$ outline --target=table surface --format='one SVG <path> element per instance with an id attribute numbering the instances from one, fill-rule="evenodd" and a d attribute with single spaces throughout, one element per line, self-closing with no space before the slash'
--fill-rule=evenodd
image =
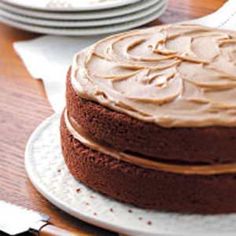
<path id="1" fill-rule="evenodd" d="M 46 213 L 51 217 L 52 223 L 70 230 L 75 230 L 82 235 L 117 235 L 112 233 L 87 224 L 68 215 L 52 205 L 36 191 L 27 177 L 24 167 L 24 151 L 27 140 L 32 132 L 46 117 L 50 116 L 53 112 L 46 98 L 42 83 L 31 78 L 21 61 L 14 51 L 12 47 L 13 42 L 30 39 L 37 37 L 38 35 L 19 30 L 0 24 L 0 199 L 14 203 Z M 163 16 L 149 25 L 153 25 L 169 23 L 196 18 L 211 13 L 222 5 L 226 1 L 222 0 L 170 0 L 168 9 Z"/>

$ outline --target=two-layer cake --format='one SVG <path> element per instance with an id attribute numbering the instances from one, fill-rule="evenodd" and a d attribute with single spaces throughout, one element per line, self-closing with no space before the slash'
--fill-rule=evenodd
<path id="1" fill-rule="evenodd" d="M 67 76 L 67 105 L 61 119 L 61 137 L 63 154 L 67 165 L 73 176 L 91 188 L 115 199 L 141 207 L 165 211 L 200 213 L 219 213 L 236 212 L 236 33 L 193 25 L 167 25 L 128 32 L 109 37 L 100 41 L 76 55 Z"/>

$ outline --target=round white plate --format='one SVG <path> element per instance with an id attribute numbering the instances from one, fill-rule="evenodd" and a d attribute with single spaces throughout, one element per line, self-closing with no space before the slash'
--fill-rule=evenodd
<path id="1" fill-rule="evenodd" d="M 39 0 L 29 0 L 31 1 L 23 0 L 2 0 L 3 2 L 17 6 L 32 9 L 50 11 L 82 11 L 97 10 L 104 9 L 117 8 L 122 6 L 127 5 L 140 1 L 141 0 Z"/>
<path id="2" fill-rule="evenodd" d="M 73 21 L 50 20 L 35 18 L 28 17 L 9 12 L 10 11 L 2 10 L 0 8 L 0 15 L 9 19 L 12 20 L 22 23 L 30 24 L 40 26 L 59 27 L 69 28 L 86 27 L 104 26 L 109 25 L 113 25 L 121 23 L 133 21 L 138 19 L 143 18 L 152 14 L 163 7 L 165 5 L 163 1 L 161 1 L 156 4 L 144 10 L 126 15 L 118 17 L 97 20 Z"/>
<path id="3" fill-rule="evenodd" d="M 30 24 L 26 24 L 18 22 L 0 15 L 0 21 L 11 26 L 24 30 L 30 31 L 33 32 L 45 34 L 60 35 L 75 36 L 96 35 L 115 33 L 124 31 L 130 29 L 135 28 L 148 23 L 156 19 L 164 13 L 166 9 L 166 5 L 164 5 L 164 6 L 153 13 L 145 17 L 132 21 L 119 24 L 100 27 L 80 28 L 61 28 L 57 27 L 57 28 L 38 26 Z"/>
<path id="4" fill-rule="evenodd" d="M 158 2 L 163 1 L 167 2 L 167 0 L 141 0 L 137 3 L 136 3 L 115 9 L 103 10 L 94 12 L 90 11 L 86 12 L 73 12 L 68 13 L 64 12 L 56 13 L 58 12 L 50 12 L 33 10 L 17 7 L 0 1 L 0 8 L 7 11 L 21 15 L 26 16 L 37 18 L 51 19 L 64 20 L 87 20 L 96 19 L 94 20 L 100 19 L 120 16 L 130 14 L 139 11 L 143 10 L 158 3 Z"/>
<path id="5" fill-rule="evenodd" d="M 60 147 L 59 126 L 59 115 L 53 115 L 47 119 L 34 131 L 29 140 L 26 148 L 25 157 L 25 164 L 26 170 L 30 179 L 36 188 L 42 195 L 59 208 L 76 217 L 82 220 L 95 225 L 114 231 L 128 235 L 143 236 L 198 236 L 235 236 L 236 228 L 236 214 L 222 215 L 215 216 L 187 215 L 149 211 L 118 202 L 93 191 L 74 179 L 70 174 L 64 162 Z"/>

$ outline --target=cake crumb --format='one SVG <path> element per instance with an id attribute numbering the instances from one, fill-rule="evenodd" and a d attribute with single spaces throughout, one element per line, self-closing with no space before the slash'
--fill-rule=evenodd
<path id="1" fill-rule="evenodd" d="M 85 202 L 85 205 L 89 206 L 90 204 L 87 202 Z"/>
<path id="2" fill-rule="evenodd" d="M 97 216 L 97 214 L 98 213 L 94 212 L 94 216 Z"/>
<path id="3" fill-rule="evenodd" d="M 78 193 L 82 190 L 79 188 L 77 188 L 76 191 Z"/>
<path id="4" fill-rule="evenodd" d="M 134 212 L 130 209 L 127 211 L 130 213 Z"/>
<path id="5" fill-rule="evenodd" d="M 148 225 L 152 225 L 152 222 L 150 221 L 147 222 Z"/>
<path id="6" fill-rule="evenodd" d="M 110 212 L 114 212 L 113 208 L 110 208 Z"/>
<path id="7" fill-rule="evenodd" d="M 141 217 L 137 218 L 141 221 L 143 218 Z"/>
<path id="8" fill-rule="evenodd" d="M 61 171 L 61 169 L 58 169 L 57 172 L 60 173 Z"/>
<path id="9" fill-rule="evenodd" d="M 92 195 L 90 195 L 91 200 L 92 199 L 94 199 L 96 198 Z"/>

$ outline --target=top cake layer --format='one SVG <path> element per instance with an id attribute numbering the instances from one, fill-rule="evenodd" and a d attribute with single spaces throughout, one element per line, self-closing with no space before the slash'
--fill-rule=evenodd
<path id="1" fill-rule="evenodd" d="M 152 122 L 164 127 L 193 127 L 216 126 L 236 126 L 236 32 L 225 31 L 194 25 L 168 25 L 133 31 L 109 37 L 98 42 L 75 56 L 72 68 L 71 82 L 73 86 L 78 92 L 80 96 L 97 102 L 110 108 L 127 114 L 140 120 Z"/>

